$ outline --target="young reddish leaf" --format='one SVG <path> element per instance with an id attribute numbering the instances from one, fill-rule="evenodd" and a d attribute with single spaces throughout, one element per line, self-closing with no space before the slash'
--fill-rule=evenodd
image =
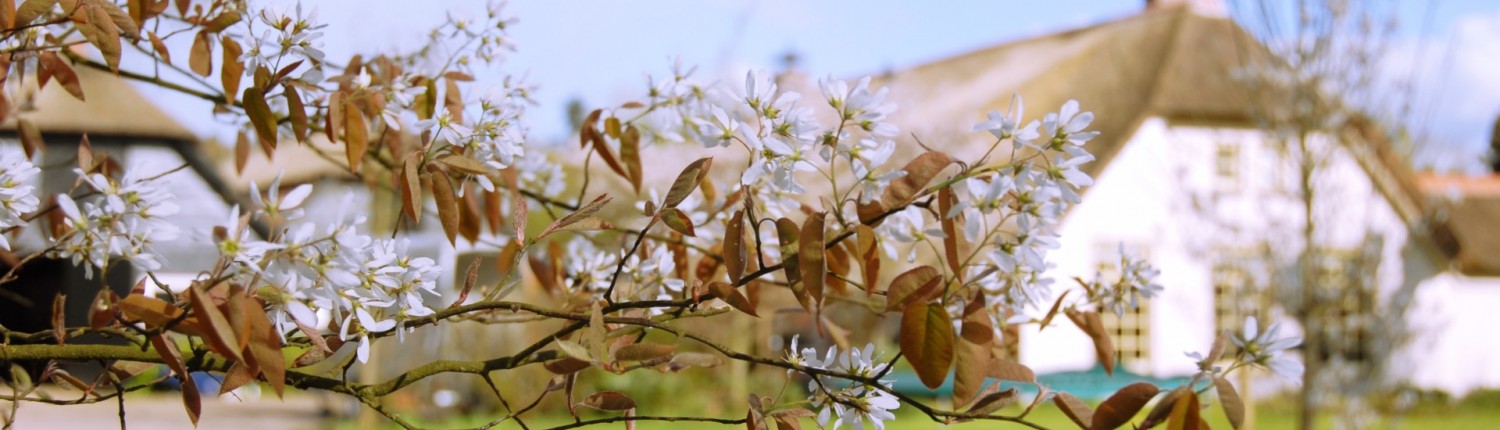
<path id="1" fill-rule="evenodd" d="M 744 230 L 744 210 L 736 210 L 727 221 L 722 254 L 730 283 L 736 286 L 740 285 L 740 280 L 744 272 L 747 255 Z"/>
<path id="2" fill-rule="evenodd" d="M 1093 419 L 1093 413 L 1088 405 L 1069 393 L 1063 392 L 1058 392 L 1053 398 L 1054 403 L 1065 415 L 1082 429 L 1086 430 L 1091 427 Z"/>
<path id="3" fill-rule="evenodd" d="M 16 10 L 13 26 L 21 26 L 29 24 L 37 18 L 48 12 L 52 11 L 59 1 L 56 0 L 25 0 Z"/>
<path id="4" fill-rule="evenodd" d="M 130 294 L 117 304 L 126 320 L 145 322 L 149 328 L 155 328 L 162 327 L 181 316 L 183 310 L 163 300 L 138 294 Z"/>
<path id="5" fill-rule="evenodd" d="M 938 191 L 939 210 L 938 214 L 943 232 L 946 236 L 943 241 L 944 256 L 950 271 L 957 279 L 959 284 L 963 285 L 963 272 L 960 266 L 960 242 L 964 237 L 958 233 L 955 223 L 959 220 L 956 214 L 950 218 L 949 214 L 956 203 L 954 193 L 951 187 L 945 187 Z"/>
<path id="6" fill-rule="evenodd" d="M 18 132 L 25 154 L 28 159 L 33 159 L 37 154 L 45 151 L 46 145 L 41 135 L 39 128 L 30 119 L 24 118 L 18 118 L 17 125 Z"/>
<path id="7" fill-rule="evenodd" d="M 1232 428 L 1237 429 L 1241 428 L 1245 417 L 1245 413 L 1244 402 L 1232 384 L 1227 380 L 1222 377 L 1214 376 L 1213 380 L 1221 406 Z"/>
<path id="8" fill-rule="evenodd" d="M 352 172 L 358 172 L 369 146 L 368 127 L 365 117 L 358 109 L 351 105 L 344 108 L 344 124 L 347 165 Z"/>
<path id="9" fill-rule="evenodd" d="M 553 222 L 541 235 L 545 236 L 555 231 L 564 229 L 575 223 L 591 218 L 596 214 L 608 203 L 613 199 L 608 194 L 601 194 L 593 200 L 576 211 L 565 216 Z"/>
<path id="10" fill-rule="evenodd" d="M 277 118 L 267 102 L 263 90 L 258 87 L 252 86 L 244 89 L 241 99 L 245 112 L 255 130 L 262 149 L 268 159 L 273 159 L 278 137 L 277 132 Z"/>
<path id="11" fill-rule="evenodd" d="M 148 36 L 154 52 L 164 63 L 171 64 L 171 58 L 170 53 L 163 41 L 153 32 L 147 32 Z"/>
<path id="12" fill-rule="evenodd" d="M 483 192 L 483 211 L 486 224 L 491 232 L 498 235 L 503 227 L 504 219 L 504 215 L 502 212 L 502 198 L 499 188 Z"/>
<path id="13" fill-rule="evenodd" d="M 342 111 L 344 107 L 344 93 L 340 92 L 333 92 L 328 95 L 327 104 L 326 103 L 327 111 L 323 116 L 324 130 L 324 135 L 331 142 L 337 142 L 342 128 L 344 115 Z M 428 133 L 423 132 L 424 136 Z"/>
<path id="14" fill-rule="evenodd" d="M 235 362 L 226 373 L 222 381 L 218 395 L 224 395 L 255 380 L 257 373 L 259 369 L 252 369 L 252 366 L 247 362 Z"/>
<path id="15" fill-rule="evenodd" d="M 988 370 L 987 376 L 1001 380 L 1034 383 L 1038 382 L 1034 371 L 1028 367 L 1017 362 L 998 358 L 994 358 Z"/>
<path id="16" fill-rule="evenodd" d="M 413 152 L 406 157 L 402 167 L 402 179 L 400 187 L 402 192 L 402 210 L 412 222 L 420 222 L 423 203 L 422 189 L 419 174 L 420 165 L 422 161 L 422 152 Z"/>
<path id="17" fill-rule="evenodd" d="M 691 219 L 684 213 L 680 210 L 675 208 L 663 208 L 659 213 L 664 224 L 672 230 L 685 236 L 696 237 L 694 227 Z"/>
<path id="18" fill-rule="evenodd" d="M 824 258 L 826 266 L 826 273 L 823 281 L 825 290 L 831 290 L 841 292 L 845 291 L 845 283 L 841 277 L 847 276 L 850 269 L 850 258 L 845 245 L 849 242 L 845 242 L 824 250 Z"/>
<path id="19" fill-rule="evenodd" d="M 805 287 L 801 281 L 801 271 L 799 263 L 800 246 L 799 241 L 800 233 L 799 228 L 794 222 L 787 218 L 781 218 L 776 221 L 777 231 L 780 243 L 780 250 L 785 277 L 794 295 L 808 312 L 813 312 L 815 308 L 814 302 L 807 293 Z"/>
<path id="20" fill-rule="evenodd" d="M 1129 422 L 1159 391 L 1156 386 L 1146 382 L 1137 382 L 1119 390 L 1099 405 L 1092 418 L 1090 428 L 1094 430 L 1104 430 L 1117 428 Z"/>
<path id="21" fill-rule="evenodd" d="M 1066 290 L 1061 294 L 1060 294 L 1048 312 L 1040 322 L 1038 327 L 1038 331 L 1044 330 L 1058 313 L 1063 302 L 1067 296 L 1072 290 Z"/>
<path id="22" fill-rule="evenodd" d="M 90 309 L 89 324 L 90 328 L 97 330 L 105 327 L 111 325 L 114 321 L 117 315 L 118 306 L 116 304 L 119 300 L 118 296 L 108 289 L 101 289 L 91 304 Z"/>
<path id="23" fill-rule="evenodd" d="M 211 36 L 209 32 L 205 31 L 201 31 L 195 35 L 193 44 L 190 50 L 189 62 L 189 66 L 192 71 L 204 77 L 208 77 L 212 72 Z"/>
<path id="24" fill-rule="evenodd" d="M 66 343 L 67 336 L 66 323 L 66 294 L 57 294 L 54 298 L 52 306 L 52 329 L 55 340 L 58 345 L 62 345 Z"/>
<path id="25" fill-rule="evenodd" d="M 202 322 L 204 333 L 203 337 L 213 351 L 236 361 L 244 360 L 239 349 L 235 347 L 237 342 L 237 336 L 228 319 L 201 286 L 195 285 L 189 288 L 189 299 L 193 312 Z"/>
<path id="26" fill-rule="evenodd" d="M 698 188 L 700 184 L 707 175 L 712 164 L 712 157 L 697 159 L 685 167 L 674 181 L 663 203 L 662 207 L 674 207 L 681 203 L 694 189 Z"/>
<path id="27" fill-rule="evenodd" d="M 962 315 L 963 324 L 960 333 L 961 338 L 975 344 L 989 344 L 994 338 L 994 330 L 989 315 L 985 310 L 984 297 L 977 295 L 968 299 Z"/>
<path id="28" fill-rule="evenodd" d="M 655 359 L 672 355 L 675 350 L 674 346 L 665 344 L 645 343 L 634 343 L 625 345 L 615 350 L 613 354 L 616 361 L 646 361 Z"/>
<path id="29" fill-rule="evenodd" d="M 120 29 L 106 10 L 95 3 L 83 3 L 73 13 L 73 19 L 78 24 L 74 26 L 90 43 L 99 49 L 106 63 L 112 71 L 117 71 L 121 55 Z"/>
<path id="30" fill-rule="evenodd" d="M 799 242 L 798 263 L 804 289 L 812 301 L 820 307 L 823 301 L 823 285 L 827 269 L 824 250 L 824 235 L 825 213 L 814 213 L 807 218 L 802 227 Z"/>
<path id="31" fill-rule="evenodd" d="M 191 376 L 185 367 L 182 356 L 176 345 L 162 334 L 152 334 L 149 339 L 152 345 L 163 359 L 164 363 L 177 375 L 181 384 L 182 395 L 185 408 L 193 425 L 196 426 L 198 419 L 201 414 L 201 397 Z"/>
<path id="32" fill-rule="evenodd" d="M 449 116 L 452 122 L 461 125 L 465 122 L 463 114 L 464 108 L 464 104 L 462 100 L 462 94 L 456 80 L 452 79 L 444 79 L 445 85 L 444 105 Z"/>
<path id="33" fill-rule="evenodd" d="M 44 52 L 38 56 L 39 63 L 37 64 L 48 73 L 72 96 L 81 101 L 85 101 L 85 96 L 79 80 L 74 70 L 54 52 Z"/>
<path id="34" fill-rule="evenodd" d="M 220 71 L 221 83 L 228 102 L 233 104 L 235 95 L 240 91 L 240 85 L 244 70 L 244 63 L 238 59 L 243 53 L 240 45 L 232 38 L 226 35 L 221 38 L 223 65 Z"/>
<path id="35" fill-rule="evenodd" d="M 593 394 L 585 398 L 576 405 L 580 406 L 584 406 L 604 411 L 624 411 L 636 408 L 636 403 L 629 397 L 621 393 L 613 391 L 601 391 Z"/>
<path id="36" fill-rule="evenodd" d="M 1151 428 L 1166 421 L 1176 402 L 1184 395 L 1191 391 L 1189 386 L 1184 385 L 1168 392 L 1160 399 L 1152 409 L 1140 423 L 1139 428 Z"/>
<path id="37" fill-rule="evenodd" d="M 1015 403 L 1019 396 L 1019 391 L 1015 387 L 1011 387 L 1004 390 L 986 395 L 977 400 L 971 408 L 965 413 L 977 415 L 987 415 Z"/>
<path id="38" fill-rule="evenodd" d="M 491 173 L 491 169 L 487 166 L 473 159 L 466 156 L 454 154 L 449 154 L 438 157 L 436 161 L 459 172 L 476 175 L 486 175 Z"/>
<path id="39" fill-rule="evenodd" d="M 982 389 L 988 367 L 993 362 L 988 344 L 978 344 L 960 337 L 955 348 L 955 375 L 953 393 L 953 404 L 957 406 L 969 405 Z M 970 323 L 967 319 L 964 323 L 964 329 L 968 330 Z"/>
<path id="40" fill-rule="evenodd" d="M 881 258 L 878 249 L 878 242 L 873 229 L 868 226 L 861 224 L 855 226 L 856 238 L 856 256 L 860 263 L 862 271 L 862 280 L 865 285 L 867 296 L 872 295 L 879 280 Z"/>
<path id="41" fill-rule="evenodd" d="M 459 208 L 456 195 L 448 175 L 439 171 L 428 173 L 432 186 L 432 193 L 434 197 L 441 226 L 451 246 L 455 245 L 459 226 Z"/>
<path id="42" fill-rule="evenodd" d="M 566 357 L 549 361 L 544 363 L 543 367 L 553 374 L 564 375 L 578 372 L 593 366 L 590 362 L 570 357 Z"/>
<path id="43" fill-rule="evenodd" d="M 1114 346 L 1108 332 L 1103 325 L 1101 316 L 1095 311 L 1089 311 L 1085 312 L 1072 309 L 1068 309 L 1063 312 L 1082 330 L 1093 340 L 1095 346 L 1096 358 L 1103 367 L 1108 375 L 1112 375 L 1114 368 Z"/>
<path id="44" fill-rule="evenodd" d="M 882 205 L 886 208 L 895 208 L 907 204 L 943 169 L 954 162 L 948 155 L 940 152 L 930 151 L 920 155 L 907 164 L 903 169 L 907 174 L 903 177 L 892 181 L 881 198 Z"/>
<path id="45" fill-rule="evenodd" d="M 728 284 L 718 281 L 714 281 L 707 284 L 707 288 L 712 295 L 728 304 L 732 307 L 745 313 L 754 316 L 758 316 L 754 306 L 749 301 L 739 290 Z"/>
<path id="46" fill-rule="evenodd" d="M 633 125 L 629 125 L 620 136 L 620 140 L 621 144 L 620 151 L 621 160 L 624 164 L 628 179 L 637 194 L 640 190 L 643 173 L 640 156 L 640 131 Z"/>
<path id="47" fill-rule="evenodd" d="M 903 313 L 899 342 L 901 351 L 926 387 L 934 390 L 942 384 L 952 364 L 954 351 L 954 335 L 951 318 L 942 304 L 912 303 Z"/>
<path id="48" fill-rule="evenodd" d="M 600 156 L 600 157 L 612 171 L 624 178 L 628 179 L 628 175 L 624 169 L 619 163 L 606 143 L 605 136 L 599 132 L 591 121 L 586 121 L 580 133 L 584 143 L 592 145 L 592 150 Z"/>
<path id="49" fill-rule="evenodd" d="M 250 339 L 247 349 L 247 355 L 252 358 L 267 382 L 272 386 L 273 391 L 280 397 L 284 394 L 286 362 L 281 352 L 282 348 L 280 337 L 265 311 L 260 302 L 252 297 L 245 296 L 242 300 L 236 300 L 247 320 Z"/>
<path id="50" fill-rule="evenodd" d="M 1167 430 L 1197 430 L 1201 420 L 1199 402 L 1196 392 L 1188 391 L 1185 394 L 1175 401 L 1167 422 Z"/>
<path id="51" fill-rule="evenodd" d="M 306 142 L 309 137 L 309 122 L 304 104 L 297 89 L 289 84 L 283 84 L 283 94 L 287 102 L 288 112 L 288 119 L 291 123 L 295 138 L 300 142 Z"/>
<path id="52" fill-rule="evenodd" d="M 941 292 L 942 275 L 938 270 L 930 266 L 923 265 L 912 269 L 897 276 L 888 287 L 886 293 L 887 302 L 886 311 L 893 311 L 906 308 L 910 304 L 927 302 L 937 297 Z"/>
<path id="53" fill-rule="evenodd" d="M 248 162 L 248 158 L 251 154 L 248 134 L 242 129 L 237 132 L 234 153 L 235 170 L 237 174 L 243 175 L 244 169 Z"/>
<path id="54" fill-rule="evenodd" d="M 230 26 L 238 22 L 242 19 L 242 15 L 237 10 L 228 10 L 211 19 L 211 20 L 204 24 L 204 31 L 216 33 L 225 30 Z"/>

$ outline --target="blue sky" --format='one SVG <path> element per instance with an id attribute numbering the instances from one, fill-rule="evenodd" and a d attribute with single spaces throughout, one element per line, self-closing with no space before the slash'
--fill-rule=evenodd
<path id="1" fill-rule="evenodd" d="M 975 1 L 910 2 L 887 0 L 725 0 L 576 1 L 512 0 L 504 10 L 520 19 L 511 32 L 520 49 L 495 71 L 524 76 L 537 87 L 537 105 L 529 114 L 534 138 L 553 141 L 567 135 L 563 110 L 567 100 L 576 96 L 592 106 L 619 102 L 644 94 L 644 74 L 666 75 L 674 57 L 699 68 L 699 78 L 740 77 L 747 69 L 777 69 L 785 52 L 797 52 L 804 72 L 850 77 L 907 67 L 1016 39 L 1103 22 L 1140 12 L 1143 0 Z M 1399 2 L 1401 33 L 1390 56 L 1391 68 L 1407 76 L 1416 70 L 1418 114 L 1409 123 L 1429 133 L 1426 140 L 1442 145 L 1439 154 L 1457 161 L 1474 160 L 1488 144 L 1490 122 L 1500 113 L 1500 2 L 1437 0 Z M 330 57 L 414 48 L 428 29 L 442 21 L 445 13 L 470 14 L 483 11 L 479 1 L 421 2 L 374 0 L 325 0 L 316 2 L 320 20 L 330 23 L 325 38 Z M 207 107 L 180 97 L 161 95 L 175 113 L 201 134 L 229 136 L 224 127 L 201 114 Z"/>

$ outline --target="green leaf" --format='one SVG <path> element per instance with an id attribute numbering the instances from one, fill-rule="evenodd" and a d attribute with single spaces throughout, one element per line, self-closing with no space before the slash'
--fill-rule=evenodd
<path id="1" fill-rule="evenodd" d="M 911 365 L 925 386 L 934 390 L 942 384 L 953 361 L 955 335 L 953 331 L 951 319 L 943 305 L 935 303 L 930 304 L 912 303 L 903 313 L 899 343 L 902 354 Z"/>

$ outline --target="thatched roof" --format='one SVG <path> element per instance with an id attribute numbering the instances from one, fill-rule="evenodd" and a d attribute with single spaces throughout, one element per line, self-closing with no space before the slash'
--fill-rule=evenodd
<path id="1" fill-rule="evenodd" d="M 283 184 L 310 183 L 325 179 L 358 180 L 345 164 L 345 150 L 342 144 L 331 143 L 323 134 L 314 134 L 306 144 L 290 140 L 280 142 L 274 152 L 274 160 L 268 159 L 258 145 L 252 148 L 243 171 L 237 171 L 233 154 L 227 154 L 216 162 L 216 169 L 237 192 L 245 192 L 252 181 L 263 189 L 280 174 Z"/>
<path id="2" fill-rule="evenodd" d="M 988 142 L 982 133 L 967 133 L 973 124 L 982 120 L 983 113 L 992 110 L 1005 111 L 1013 94 L 1024 97 L 1028 118 L 1038 118 L 1072 98 L 1078 100 L 1084 110 L 1109 114 L 1097 116 L 1090 129 L 1101 132 L 1087 147 L 1099 160 L 1084 167 L 1087 172 L 1097 176 L 1145 119 L 1151 117 L 1200 122 L 1228 122 L 1253 127 L 1253 119 L 1249 110 L 1252 95 L 1247 85 L 1232 77 L 1270 57 L 1257 41 L 1227 18 L 1201 15 L 1188 7 L 1166 7 L 1090 27 L 1003 44 L 889 74 L 879 82 L 892 88 L 891 97 L 901 108 L 893 117 L 904 132 L 913 132 L 925 141 L 958 138 L 961 144 L 938 143 L 958 156 L 986 149 Z"/>
<path id="3" fill-rule="evenodd" d="M 1084 28 L 1007 43 L 888 74 L 878 84 L 891 86 L 891 99 L 901 107 L 891 118 L 905 132 L 912 132 L 926 143 L 963 158 L 975 158 L 993 142 L 987 134 L 970 132 L 971 125 L 981 121 L 983 111 L 1007 111 L 1012 95 L 1024 97 L 1027 120 L 1057 109 L 1069 99 L 1077 99 L 1085 111 L 1101 112 L 1089 128 L 1101 132 L 1086 148 L 1098 158 L 1082 168 L 1093 177 L 1099 175 L 1147 118 L 1160 117 L 1172 122 L 1217 125 L 1250 129 L 1261 128 L 1253 106 L 1276 101 L 1277 96 L 1257 87 L 1254 80 L 1239 78 L 1282 65 L 1262 44 L 1227 17 L 1199 13 L 1199 9 L 1181 4 L 1149 9 L 1140 14 Z M 1351 118 L 1340 129 L 1340 142 L 1350 151 L 1407 226 L 1464 267 L 1480 267 L 1500 275 L 1500 236 L 1480 229 L 1469 219 L 1491 219 L 1500 214 L 1500 194 L 1490 201 L 1475 201 L 1458 206 L 1451 220 L 1436 219 L 1410 168 L 1390 150 L 1386 137 L 1366 118 Z"/>
<path id="4" fill-rule="evenodd" d="M 1452 230 L 1458 246 L 1453 259 L 1459 271 L 1469 276 L 1500 276 L 1500 174 L 1478 177 L 1427 174 L 1419 177 L 1418 183 L 1431 198 L 1434 206 L 1438 207 L 1439 215 L 1445 225 Z"/>
<path id="5" fill-rule="evenodd" d="M 17 116 L 31 119 L 43 134 L 81 135 L 86 134 L 94 138 L 105 137 L 136 138 L 180 142 L 196 142 L 196 136 L 159 109 L 127 82 L 106 72 L 86 67 L 75 67 L 86 101 L 80 101 L 55 82 L 32 94 L 29 100 L 14 100 L 19 112 L 0 124 L 0 132 L 16 132 Z"/>

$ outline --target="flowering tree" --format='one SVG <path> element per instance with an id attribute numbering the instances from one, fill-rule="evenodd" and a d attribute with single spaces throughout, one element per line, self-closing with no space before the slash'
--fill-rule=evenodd
<path id="1" fill-rule="evenodd" d="M 1085 148 L 1093 115 L 1072 101 L 1039 120 L 1025 121 L 1020 100 L 975 128 L 995 136 L 989 152 L 977 160 L 958 160 L 934 150 L 894 163 L 897 129 L 885 120 L 896 109 L 870 81 L 820 80 L 821 94 L 804 99 L 761 73 L 748 73 L 743 85 L 699 85 L 683 70 L 651 83 L 645 98 L 586 115 L 578 142 L 608 169 L 633 187 L 612 195 L 591 189 L 586 178 L 568 198 L 558 169 L 525 143 L 526 86 L 512 79 L 485 96 L 472 96 L 473 66 L 500 60 L 510 22 L 497 7 L 480 19 L 448 19 L 421 51 L 332 62 L 318 48 L 323 26 L 301 11 L 255 10 L 235 1 L 26 0 L 0 3 L 8 78 L 61 86 L 82 99 L 73 67 L 96 67 L 210 100 L 242 125 L 234 155 L 241 164 L 257 146 L 270 157 L 278 143 L 323 137 L 347 149 L 342 164 L 374 187 L 396 190 L 405 219 L 436 217 L 451 244 L 461 240 L 500 247 L 504 280 L 481 286 L 472 265 L 448 295 L 438 284 L 440 270 L 432 259 L 412 256 L 402 236 L 376 237 L 360 213 L 315 221 L 301 212 L 312 186 L 252 188 L 252 205 L 232 208 L 199 246 L 219 259 L 188 285 L 163 285 L 170 294 L 99 292 L 87 327 L 67 327 L 58 313 L 52 331 L 7 334 L 0 356 L 13 362 L 49 362 L 38 376 L 12 371 L 10 402 L 88 403 L 109 400 L 141 387 L 119 382 L 141 363 L 164 363 L 180 381 L 189 418 L 196 421 L 202 407 L 190 371 L 223 372 L 223 392 L 260 380 L 279 394 L 288 386 L 348 395 L 406 428 L 414 426 L 381 398 L 435 374 L 471 374 L 494 387 L 493 371 L 540 365 L 556 377 L 521 403 L 498 399 L 507 408 L 489 426 L 522 419 L 549 394 L 582 406 L 620 414 L 567 425 L 686 419 L 761 428 L 798 428 L 811 416 L 822 427 L 882 425 L 903 405 L 941 422 L 997 420 L 1039 428 L 1026 415 L 1049 401 L 1084 428 L 1116 428 L 1130 421 L 1154 398 L 1162 398 L 1141 424 L 1201 425 L 1199 398 L 1211 387 L 1237 427 L 1243 405 L 1224 375 L 1249 364 L 1300 372 L 1281 352 L 1297 343 L 1248 320 L 1235 357 L 1223 357 L 1228 335 L 1194 358 L 1201 369 L 1188 384 L 1166 390 L 1148 383 L 1129 385 L 1094 409 L 1071 395 L 1040 385 L 1029 368 L 990 353 L 1008 325 L 1048 325 L 1060 313 L 1092 337 L 1104 369 L 1113 371 L 1114 351 L 1099 314 L 1135 307 L 1158 291 L 1155 269 L 1125 254 L 1117 277 L 1056 284 L 1047 274 L 1060 216 L 1092 181 L 1076 167 L 1093 159 Z M 43 241 L 0 281 L 13 283 L 26 262 L 45 256 L 69 259 L 88 273 L 125 259 L 149 276 L 165 263 L 154 248 L 182 233 L 161 218 L 179 209 L 155 172 L 124 171 L 106 155 L 79 145 L 77 172 L 83 180 L 71 193 L 36 196 L 36 128 L 21 118 L 23 147 L 0 158 L 0 239 L 38 228 Z M 764 289 L 788 289 L 803 311 L 818 316 L 833 299 L 900 316 L 899 350 L 800 348 L 795 338 L 784 356 L 760 356 L 715 342 L 676 323 L 687 319 L 763 313 L 756 293 Z M 574 393 L 575 382 L 590 368 L 619 373 L 719 366 L 729 359 L 785 369 L 788 380 L 806 381 L 806 394 L 750 395 L 745 415 L 728 418 L 636 414 L 653 409 L 619 392 Z M 564 323 L 559 330 L 510 355 L 469 362 L 436 357 L 389 380 L 358 384 L 342 372 L 367 360 L 372 343 L 396 342 L 414 328 L 465 321 L 500 324 L 497 314 L 523 314 Z M 745 163 L 730 167 L 712 157 L 686 162 L 669 187 L 655 190 L 643 182 L 642 153 L 697 144 Z M 192 37 L 185 84 L 118 68 L 125 46 L 162 68 L 178 69 L 162 40 Z M 893 364 L 904 358 L 924 385 L 936 388 L 951 373 L 957 382 L 950 410 L 891 388 Z M 570 257 L 551 274 L 533 273 L 563 304 L 549 307 L 511 299 L 533 254 L 558 261 L 564 251 Z M 74 359 L 112 363 L 98 381 L 84 381 L 49 364 Z M 1022 396 L 989 379 L 1034 384 L 1039 392 L 1019 415 L 996 413 Z M 79 399 L 58 400 L 35 394 L 37 384 L 49 381 L 80 388 Z M 67 340 L 86 332 L 116 337 L 129 345 L 75 345 Z M 613 199 L 636 200 L 641 215 L 605 217 Z M 546 226 L 529 226 L 532 211 L 547 212 Z M 649 342 L 651 333 L 667 333 L 676 343 Z M 95 57 L 67 48 L 83 44 L 99 50 Z M 293 361 L 282 358 L 287 348 L 304 352 Z M 317 325 L 319 311 L 333 316 L 326 326 Z"/>

